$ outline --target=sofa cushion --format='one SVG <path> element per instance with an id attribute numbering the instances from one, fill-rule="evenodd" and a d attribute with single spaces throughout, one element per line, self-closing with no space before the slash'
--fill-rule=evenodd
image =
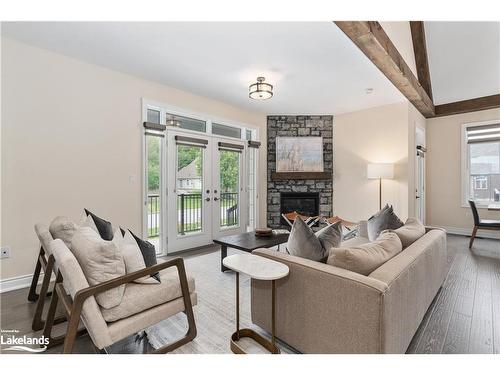
<path id="1" fill-rule="evenodd" d="M 374 241 L 379 235 L 383 230 L 390 229 L 397 229 L 402 226 L 403 226 L 403 222 L 398 218 L 394 211 L 392 206 L 387 205 L 378 212 L 368 219 L 367 224 L 368 237 L 370 241 Z"/>
<path id="2" fill-rule="evenodd" d="M 74 234 L 77 229 L 78 229 L 78 225 L 69 218 L 64 216 L 58 216 L 53 219 L 49 227 L 50 233 L 54 239 L 61 239 L 69 248 Z"/>
<path id="3" fill-rule="evenodd" d="M 81 267 L 84 274 L 88 281 L 89 285 L 93 286 L 118 277 L 125 275 L 125 266 L 122 253 L 116 242 L 103 240 L 94 230 L 88 227 L 79 227 L 74 235 L 71 244 L 71 249 Z M 96 297 L 98 304 L 105 308 L 111 308 L 120 304 L 124 293 L 125 285 L 97 294 Z"/>
<path id="4" fill-rule="evenodd" d="M 425 226 L 416 218 L 408 218 L 403 226 L 397 229 L 393 230 L 388 230 L 397 234 L 401 241 L 403 249 L 407 248 L 409 246 L 423 236 L 426 232 Z"/>
<path id="5" fill-rule="evenodd" d="M 176 267 L 171 267 L 161 271 L 160 274 L 163 282 L 152 285 L 137 284 L 131 283 L 126 284 L 125 291 L 123 298 L 120 304 L 114 307 L 107 309 L 101 309 L 104 319 L 108 322 L 113 322 L 133 315 L 153 307 L 176 299 L 182 297 L 181 287 L 178 273 Z M 190 293 L 194 292 L 195 288 L 195 283 L 193 278 L 188 276 L 188 284 Z"/>
<path id="6" fill-rule="evenodd" d="M 319 239 L 308 225 L 298 216 L 293 223 L 287 244 L 287 249 L 290 254 L 296 256 L 316 261 L 322 261 L 325 257 L 325 251 Z"/>
<path id="7" fill-rule="evenodd" d="M 343 237 L 342 223 L 343 222 L 339 221 L 335 223 L 327 226 L 315 233 L 316 236 L 319 240 L 326 254 L 328 254 L 329 250 L 333 247 L 338 247 L 342 241 Z"/>
<path id="8" fill-rule="evenodd" d="M 402 246 L 401 241 L 395 233 L 387 232 L 383 232 L 376 240 L 372 242 L 350 247 L 334 248 L 330 251 L 327 263 L 331 265 L 359 273 L 363 275 L 368 275 L 387 261 L 402 251 Z"/>
<path id="9" fill-rule="evenodd" d="M 87 216 L 91 216 L 94 222 L 99 234 L 103 240 L 105 240 L 109 241 L 113 239 L 114 232 L 111 223 L 99 217 L 88 210 L 84 209 L 85 212 Z"/>
<path id="10" fill-rule="evenodd" d="M 149 242 L 145 241 L 138 237 L 131 231 L 129 230 L 130 233 L 133 237 L 137 243 L 142 254 L 144 261 L 146 267 L 150 267 L 157 264 L 156 251 L 155 246 Z M 161 278 L 159 272 L 150 275 L 159 282 L 161 282 Z"/>

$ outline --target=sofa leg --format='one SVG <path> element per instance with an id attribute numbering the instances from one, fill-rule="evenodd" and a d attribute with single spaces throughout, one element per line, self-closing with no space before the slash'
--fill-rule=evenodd
<path id="1" fill-rule="evenodd" d="M 475 240 L 476 235 L 478 228 L 477 226 L 474 226 L 471 236 L 470 242 L 469 245 L 469 249 L 472 248 L 474 240 Z"/>
<path id="2" fill-rule="evenodd" d="M 28 301 L 29 301 L 33 302 L 37 300 L 39 296 L 36 292 L 36 289 L 38 282 L 41 270 L 41 266 L 40 257 L 43 256 L 44 252 L 42 246 L 37 257 L 37 261 L 31 284 L 29 291 L 28 297 Z"/>

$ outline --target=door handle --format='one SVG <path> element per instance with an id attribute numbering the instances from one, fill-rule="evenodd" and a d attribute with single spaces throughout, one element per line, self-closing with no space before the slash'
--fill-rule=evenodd
<path id="1" fill-rule="evenodd" d="M 219 199 L 216 197 L 213 198 L 214 201 L 218 201 Z"/>
<path id="2" fill-rule="evenodd" d="M 210 198 L 208 197 L 205 199 L 208 203 L 210 200 Z"/>

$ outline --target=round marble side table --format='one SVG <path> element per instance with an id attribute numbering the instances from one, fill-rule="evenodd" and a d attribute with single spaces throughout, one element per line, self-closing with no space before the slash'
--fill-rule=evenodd
<path id="1" fill-rule="evenodd" d="M 276 313 L 276 280 L 280 279 L 288 275 L 290 269 L 285 264 L 259 256 L 251 254 L 236 254 L 224 258 L 223 263 L 224 266 L 236 272 L 236 330 L 231 337 L 231 349 L 234 354 L 246 354 L 238 342 L 243 336 L 252 339 L 271 353 L 276 354 L 280 354 L 280 349 L 276 346 L 275 337 Z M 272 284 L 272 331 L 271 342 L 252 329 L 248 328 L 240 329 L 239 308 L 239 273 L 245 274 L 254 279 L 261 280 L 269 280 Z"/>

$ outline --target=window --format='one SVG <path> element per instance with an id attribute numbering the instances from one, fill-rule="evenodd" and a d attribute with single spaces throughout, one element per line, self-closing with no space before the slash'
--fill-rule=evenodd
<path id="1" fill-rule="evenodd" d="M 469 124 L 464 126 L 463 144 L 464 156 L 464 186 L 466 186 L 464 203 L 469 199 L 475 200 L 478 205 L 486 206 L 495 202 L 500 202 L 500 121 L 480 124 Z"/>
<path id="2" fill-rule="evenodd" d="M 206 132 L 206 122 L 201 120 L 176 115 L 172 115 L 167 113 L 166 116 L 166 125 L 171 126 L 175 126 L 184 129 L 202 132 Z"/>
<path id="3" fill-rule="evenodd" d="M 214 123 L 212 125 L 212 134 L 218 135 L 235 138 L 241 139 L 241 130 L 240 128 Z"/>
<path id="4" fill-rule="evenodd" d="M 147 122 L 149 122 L 159 124 L 160 122 L 160 111 L 158 110 L 151 109 L 147 109 Z"/>

